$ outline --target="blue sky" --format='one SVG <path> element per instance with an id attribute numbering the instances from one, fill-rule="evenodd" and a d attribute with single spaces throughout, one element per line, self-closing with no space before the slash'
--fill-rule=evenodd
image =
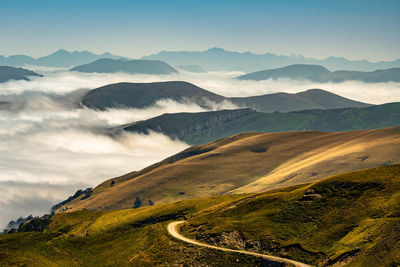
<path id="1" fill-rule="evenodd" d="M 204 50 L 215 46 L 236 51 L 268 52 L 289 55 L 293 53 L 309 57 L 322 58 L 330 56 L 343 56 L 351 59 L 390 60 L 400 57 L 400 1 L 370 0 L 282 0 L 272 1 L 244 0 L 240 1 L 214 0 L 158 0 L 136 1 L 71 0 L 67 1 L 45 0 L 0 0 L 0 54 L 6 55 L 17 54 L 28 54 L 34 56 L 42 56 L 61 48 L 69 50 L 87 50 L 99 53 L 106 51 L 124 56 L 137 57 L 165 50 Z"/>

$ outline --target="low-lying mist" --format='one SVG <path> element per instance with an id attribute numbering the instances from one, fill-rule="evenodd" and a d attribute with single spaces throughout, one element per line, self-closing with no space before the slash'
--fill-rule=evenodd
<path id="1" fill-rule="evenodd" d="M 34 91 L 50 93 L 63 94 L 81 89 L 91 89 L 113 83 L 122 82 L 145 82 L 168 81 L 185 81 L 190 82 L 202 88 L 221 95 L 228 97 L 250 96 L 280 92 L 294 93 L 316 88 L 326 90 L 354 100 L 376 104 L 400 101 L 400 83 L 391 82 L 385 83 L 366 83 L 359 81 L 348 81 L 340 83 L 317 83 L 305 80 L 303 81 L 287 79 L 256 81 L 236 80 L 234 78 L 244 73 L 241 72 L 223 72 L 193 73 L 180 70 L 178 74 L 164 75 L 133 75 L 122 73 L 113 74 L 83 73 L 62 71 L 54 72 L 42 72 L 46 77 L 32 77 L 30 81 L 10 81 L 6 83 L 0 83 L 0 95 L 19 94 L 24 91 Z"/>
<path id="2" fill-rule="evenodd" d="M 358 82 L 347 82 L 336 84 L 317 84 L 305 81 L 300 82 L 291 80 L 241 81 L 232 78 L 242 74 L 238 72 L 216 72 L 201 74 L 182 71 L 178 74 L 158 76 L 148 75 L 108 74 L 90 74 L 61 71 L 43 73 L 46 77 L 32 77 L 32 81 L 11 81 L 0 84 L 0 195 L 0 228 L 6 225 L 8 221 L 19 216 L 40 215 L 48 211 L 51 206 L 71 195 L 79 188 L 92 187 L 105 180 L 132 171 L 140 169 L 185 149 L 188 145 L 178 140 L 173 140 L 159 133 L 152 133 L 146 135 L 127 133 L 114 138 L 105 134 L 107 128 L 146 119 L 166 113 L 183 112 L 198 112 L 207 110 L 192 103 L 179 103 L 166 99 L 158 101 L 155 105 L 144 109 L 111 109 L 103 111 L 91 110 L 80 106 L 80 98 L 90 89 L 117 82 L 145 82 L 179 80 L 187 81 L 205 89 L 228 97 L 257 95 L 278 92 L 288 92 L 293 93 L 313 88 L 324 89 L 355 100 L 378 104 L 389 102 L 400 101 L 400 83 L 384 83 L 370 84 Z M 224 103 L 210 107 L 214 110 L 235 107 L 231 104 Z"/>

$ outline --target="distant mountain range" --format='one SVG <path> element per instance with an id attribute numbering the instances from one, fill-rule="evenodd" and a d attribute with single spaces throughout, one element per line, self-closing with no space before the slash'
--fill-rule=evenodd
<path id="1" fill-rule="evenodd" d="M 284 112 L 308 109 L 326 109 L 352 107 L 365 107 L 370 105 L 348 99 L 320 89 L 314 89 L 295 94 L 283 93 L 270 94 L 258 96 L 228 98 L 208 91 L 187 82 L 174 81 L 172 82 L 140 83 L 118 83 L 105 86 L 89 91 L 83 98 L 82 103 L 90 108 L 99 109 L 128 107 L 131 108 L 141 108 L 153 105 L 159 100 L 164 99 L 170 99 L 184 103 L 189 101 L 204 107 L 211 107 L 215 104 L 224 101 L 230 102 L 240 107 L 246 107 L 263 112 L 273 112 L 277 111 Z"/>
<path id="2" fill-rule="evenodd" d="M 288 78 L 298 80 L 310 80 L 316 82 L 340 82 L 352 80 L 357 80 L 365 82 L 400 82 L 400 68 L 393 68 L 382 70 L 378 70 L 370 72 L 352 71 L 346 71 L 344 70 L 331 72 L 327 69 L 319 65 L 296 64 L 294 65 L 286 66 L 281 68 L 259 71 L 236 77 L 241 80 L 255 80 L 257 81 L 271 79 Z"/>
<path id="3" fill-rule="evenodd" d="M 295 64 L 309 64 L 320 65 L 333 71 L 340 70 L 365 71 L 370 71 L 400 67 L 400 59 L 389 61 L 371 62 L 367 60 L 351 60 L 341 57 L 330 57 L 323 59 L 306 58 L 302 56 L 294 56 L 276 55 L 271 53 L 259 54 L 248 52 L 238 53 L 240 52 L 228 51 L 217 47 L 202 51 L 163 51 L 156 54 L 145 56 L 140 59 L 149 60 L 158 60 L 163 61 L 173 66 L 179 66 L 187 71 L 198 72 L 202 69 L 206 71 L 234 71 L 253 72 L 265 69 L 273 69 Z M 88 51 L 74 51 L 72 52 L 61 49 L 51 54 L 39 58 L 35 58 L 25 55 L 13 55 L 7 57 L 0 55 L 0 65 L 17 66 L 30 65 L 34 65 L 50 67 L 58 67 L 69 68 L 89 63 L 102 58 L 120 59 L 127 58 L 111 54 L 107 52 L 98 55 Z"/>
<path id="4" fill-rule="evenodd" d="M 166 63 L 161 61 L 153 60 L 134 60 L 116 59 L 105 58 L 94 61 L 88 64 L 77 66 L 71 69 L 71 71 L 74 71 L 90 73 L 112 73 L 123 72 L 133 74 L 156 74 L 154 75 L 177 73 L 177 70 L 172 67 Z"/>
<path id="5" fill-rule="evenodd" d="M 77 51 L 70 52 L 63 49 L 61 49 L 51 54 L 43 57 L 35 58 L 24 55 L 15 55 L 7 57 L 0 55 L 0 65 L 17 66 L 29 65 L 33 65 L 51 67 L 62 67 L 66 68 L 89 63 L 102 58 L 106 58 L 119 59 L 124 58 L 122 57 L 113 55 L 107 52 L 100 54 L 96 54 L 86 51 L 81 52 Z"/>
<path id="6" fill-rule="evenodd" d="M 39 77 L 43 76 L 39 74 L 29 70 L 22 68 L 18 68 L 6 66 L 0 66 L 0 82 L 5 82 L 11 80 L 29 80 L 29 76 L 41 76 Z"/>
<path id="7" fill-rule="evenodd" d="M 373 71 L 379 69 L 384 69 L 400 67 L 400 59 L 392 61 L 381 61 L 376 63 L 365 60 L 351 60 L 341 57 L 329 57 L 321 60 L 310 58 L 306 58 L 302 56 L 292 56 L 276 55 L 271 53 L 259 54 L 248 52 L 239 53 L 239 52 L 228 51 L 221 48 L 212 48 L 205 51 L 163 51 L 159 53 L 142 57 L 142 59 L 161 60 L 175 66 L 196 64 L 201 66 L 208 71 L 233 71 L 235 70 L 247 72 L 252 72 L 267 69 L 277 68 L 294 64 L 314 64 L 323 66 L 333 71 L 338 70 Z"/>
<path id="8" fill-rule="evenodd" d="M 391 127 L 400 125 L 400 103 L 390 103 L 381 105 L 362 108 L 352 108 L 321 110 L 307 110 L 285 113 L 276 112 L 272 113 L 267 113 L 257 112 L 250 109 L 228 110 L 193 113 L 184 113 L 166 114 L 147 120 L 134 123 L 123 127 L 125 131 L 145 133 L 152 131 L 164 133 L 172 138 L 182 140 L 190 144 L 196 145 L 214 141 L 234 134 L 246 132 L 273 132 L 296 131 L 312 130 L 325 131 L 342 131 Z"/>

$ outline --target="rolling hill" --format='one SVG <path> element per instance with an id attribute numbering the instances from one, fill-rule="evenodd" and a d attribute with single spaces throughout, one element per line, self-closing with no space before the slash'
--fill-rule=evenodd
<path id="1" fill-rule="evenodd" d="M 311 109 L 333 109 L 353 107 L 366 107 L 371 105 L 349 99 L 348 99 L 321 89 L 309 89 L 309 90 L 293 94 L 287 93 L 279 93 L 262 95 L 258 96 L 229 98 L 229 101 L 241 107 L 247 107 L 260 112 L 276 112 L 274 111 L 284 112 L 297 111 Z"/>
<path id="2" fill-rule="evenodd" d="M 274 69 L 264 70 L 250 73 L 237 77 L 237 79 L 244 80 L 255 80 L 257 81 L 271 79 L 288 78 L 296 80 L 307 80 L 324 83 L 327 82 L 336 82 L 350 81 L 354 80 L 372 83 L 383 82 L 400 82 L 400 68 L 394 68 L 371 71 L 371 72 L 354 71 L 340 70 L 332 72 L 322 66 L 316 65 L 297 64 Z"/>
<path id="3" fill-rule="evenodd" d="M 193 102 L 202 106 L 208 107 L 212 107 L 214 103 L 218 103 L 224 101 L 232 103 L 240 107 L 246 107 L 263 112 L 273 112 L 278 111 L 282 112 L 303 110 L 306 109 L 325 109 L 351 107 L 365 107 L 370 105 L 368 104 L 354 101 L 320 89 L 313 89 L 294 94 L 284 93 L 279 93 L 248 97 L 244 97 L 228 98 L 208 91 L 190 83 L 179 81 L 172 81 L 170 82 L 138 83 L 122 83 L 112 84 L 89 91 L 82 99 L 82 103 L 88 107 L 96 109 L 117 108 L 127 107 L 140 108 L 153 105 L 160 99 L 171 99 L 180 102 Z"/>
<path id="4" fill-rule="evenodd" d="M 11 80 L 24 80 L 29 81 L 29 76 L 37 76 L 41 77 L 43 76 L 39 74 L 29 70 L 22 68 L 18 68 L 7 66 L 0 66 L 0 82 L 5 82 Z"/>
<path id="5" fill-rule="evenodd" d="M 392 127 L 400 125 L 400 103 L 391 103 L 387 104 L 374 106 L 363 108 L 351 108 L 324 110 L 307 110 L 285 113 L 276 112 L 272 113 L 267 113 L 257 112 L 249 109 L 227 110 L 193 113 L 186 113 L 164 114 L 147 120 L 125 125 L 112 130 L 115 135 L 122 129 L 131 132 L 147 133 L 150 131 L 154 131 L 163 133 L 174 139 L 179 139 L 193 145 L 207 143 L 239 133 L 248 132 L 272 132 L 295 131 L 313 130 L 326 131 L 343 131 Z"/>
<path id="6" fill-rule="evenodd" d="M 282 266 L 248 255 L 242 255 L 189 245 L 168 235 L 166 227 L 169 222 L 179 220 L 188 220 L 178 231 L 184 236 L 217 246 L 250 251 L 279 256 L 318 266 L 397 266 L 400 262 L 399 252 L 400 206 L 400 165 L 395 165 L 363 170 L 330 177 L 317 182 L 299 185 L 261 193 L 240 195 L 234 194 L 216 197 L 186 200 L 169 204 L 123 210 L 103 211 L 80 211 L 56 214 L 43 232 L 28 232 L 0 235 L 0 266 L 15 266 L 30 265 L 45 266 L 54 265 L 61 266 L 96 265 L 173 266 L 178 265 L 191 266 Z M 32 222 L 27 222 L 23 228 Z"/>
<path id="7" fill-rule="evenodd" d="M 104 86 L 90 91 L 83 97 L 82 102 L 84 105 L 90 108 L 99 109 L 128 107 L 141 108 L 153 105 L 159 100 L 168 98 L 180 102 L 184 102 L 190 100 L 200 105 L 206 106 L 210 103 L 207 102 L 220 102 L 224 100 L 224 97 L 205 90 L 192 84 L 185 82 L 175 81 L 177 82 L 165 82 L 143 83 L 120 83 Z"/>
<path id="8" fill-rule="evenodd" d="M 302 56 L 294 56 L 278 55 L 270 53 L 260 54 L 256 54 L 249 52 L 242 52 L 228 51 L 218 47 L 214 47 L 204 51 L 162 51 L 156 54 L 142 57 L 142 59 L 161 60 L 175 66 L 196 64 L 201 65 L 206 71 L 235 71 L 252 72 L 264 69 L 280 68 L 288 65 L 299 64 L 307 64 L 320 65 L 331 70 L 373 71 L 379 69 L 384 69 L 400 67 L 400 59 L 389 61 L 372 62 L 365 60 L 351 60 L 341 57 L 335 57 L 331 56 L 321 60 L 320 59 L 306 58 Z"/>
<path id="9" fill-rule="evenodd" d="M 122 72 L 132 74 L 156 74 L 154 75 L 177 73 L 175 69 L 166 63 L 161 61 L 149 60 L 133 60 L 115 59 L 103 58 L 87 64 L 74 67 L 69 71 L 75 71 L 89 73 L 113 73 Z"/>
<path id="10" fill-rule="evenodd" d="M 205 145 L 195 146 L 140 171 L 129 173 L 123 176 L 108 180 L 96 187 L 90 197 L 83 199 L 78 198 L 64 205 L 60 210 L 67 210 L 71 211 L 87 209 L 94 210 L 123 209 L 133 207 L 135 202 L 140 205 L 147 205 L 165 203 L 196 197 L 203 197 L 236 193 L 250 193 L 315 181 L 328 176 L 344 172 L 373 167 L 400 163 L 400 128 L 389 128 L 380 130 L 369 130 L 345 132 L 310 132 L 264 133 L 252 133 L 240 134 Z"/>

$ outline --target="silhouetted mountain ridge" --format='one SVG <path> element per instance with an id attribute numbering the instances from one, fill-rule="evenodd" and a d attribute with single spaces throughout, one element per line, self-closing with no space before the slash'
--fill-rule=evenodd
<path id="1" fill-rule="evenodd" d="M 22 68 L 18 68 L 7 66 L 0 66 L 0 82 L 5 82 L 11 80 L 29 80 L 28 76 L 41 76 L 39 77 L 43 76 L 35 72 Z"/>
<path id="2" fill-rule="evenodd" d="M 281 68 L 265 70 L 250 73 L 237 77 L 239 80 L 254 80 L 258 81 L 262 80 L 273 79 L 288 78 L 296 80 L 307 80 L 324 83 L 325 82 L 340 82 L 354 80 L 366 82 L 400 82 L 400 68 L 393 68 L 380 70 L 376 70 L 371 72 L 353 71 L 349 71 L 343 70 L 331 72 L 327 69 L 318 65 L 296 64 L 294 65 L 286 66 Z"/>
<path id="3" fill-rule="evenodd" d="M 125 57 L 113 55 L 107 52 L 100 54 L 95 54 L 91 52 L 87 51 L 75 51 L 71 52 L 63 49 L 60 49 L 53 53 L 36 59 L 32 57 L 24 55 L 14 55 L 6 57 L 0 55 L 0 65 L 20 66 L 27 65 L 33 65 L 51 67 L 61 67 L 65 68 L 85 64 L 92 62 L 101 58 L 105 58 L 120 59 Z"/>
<path id="4" fill-rule="evenodd" d="M 241 53 L 232 51 L 228 51 L 221 48 L 214 47 L 204 51 L 162 51 L 156 54 L 142 57 L 142 59 L 155 59 L 164 61 L 174 66 L 197 64 L 201 66 L 208 71 L 222 71 L 220 70 L 230 71 L 237 70 L 247 72 L 253 72 L 262 69 L 272 69 L 294 64 L 311 64 L 320 65 L 331 70 L 344 70 L 371 71 L 396 67 L 400 67 L 400 59 L 388 61 L 371 62 L 367 60 L 351 60 L 341 57 L 330 57 L 323 59 L 306 58 L 302 56 L 293 56 L 277 55 L 270 53 L 260 54 L 256 54 L 249 52 L 245 52 Z"/>
<path id="5" fill-rule="evenodd" d="M 102 58 L 88 64 L 77 66 L 71 69 L 71 71 L 74 71 L 90 73 L 112 73 L 123 72 L 133 74 L 152 74 L 156 75 L 165 74 L 177 73 L 177 70 L 176 70 L 165 62 L 153 60 L 130 60 L 118 59 Z"/>

